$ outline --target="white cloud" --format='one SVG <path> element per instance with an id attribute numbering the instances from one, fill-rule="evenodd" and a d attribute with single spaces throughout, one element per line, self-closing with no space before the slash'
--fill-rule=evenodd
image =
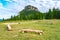
<path id="1" fill-rule="evenodd" d="M 3 6 L 1 2 L 0 4 L 0 8 L 4 7 Z"/>
<path id="2" fill-rule="evenodd" d="M 17 13 L 23 9 L 26 5 L 31 5 L 37 7 L 41 12 L 45 12 L 48 11 L 49 7 L 50 8 L 52 9 L 53 7 L 58 8 L 60 8 L 60 1 L 52 0 L 4 0 L 11 3 L 10 4 L 5 6 L 4 8 L 4 4 L 3 6 L 1 2 L 0 5 L 0 17 L 3 18 L 1 16 L 5 17 L 2 15 L 6 15 L 5 18 L 9 17 L 12 15 L 17 15 Z M 9 15 L 10 15 L 10 16 L 6 16 Z"/>

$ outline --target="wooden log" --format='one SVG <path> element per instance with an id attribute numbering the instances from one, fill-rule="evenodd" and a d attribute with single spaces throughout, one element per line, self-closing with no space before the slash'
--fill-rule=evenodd
<path id="1" fill-rule="evenodd" d="M 31 32 L 36 33 L 40 35 L 44 34 L 43 33 L 43 31 L 42 30 L 38 30 L 26 29 L 22 29 L 18 31 L 23 33 L 27 32 Z"/>
<path id="2" fill-rule="evenodd" d="M 12 29 L 10 25 L 8 23 L 7 27 L 8 31 L 12 31 Z"/>
<path id="3" fill-rule="evenodd" d="M 33 30 L 33 32 L 38 33 L 36 34 L 42 35 L 43 33 L 43 31 L 41 30 Z"/>
<path id="4" fill-rule="evenodd" d="M 32 32 L 32 30 L 30 29 L 22 29 L 18 31 L 23 33 L 27 32 Z"/>

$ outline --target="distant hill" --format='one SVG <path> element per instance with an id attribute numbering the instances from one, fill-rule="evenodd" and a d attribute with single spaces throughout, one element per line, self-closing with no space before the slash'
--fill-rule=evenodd
<path id="1" fill-rule="evenodd" d="M 1 19 L 0 19 L 1 22 L 3 20 Z"/>
<path id="2" fill-rule="evenodd" d="M 19 12 L 17 16 L 11 16 L 11 18 L 9 19 L 6 20 L 33 20 L 42 19 L 43 17 L 42 18 L 43 14 L 37 9 L 39 8 L 29 5 L 25 6 L 25 8 L 23 10 Z"/>
<path id="3" fill-rule="evenodd" d="M 42 14 L 43 13 L 39 12 L 38 8 L 30 5 L 26 6 L 25 7 L 22 11 L 19 12 L 20 19 L 23 20 L 23 19 L 26 20 L 37 19 L 38 19 L 42 18 Z"/>

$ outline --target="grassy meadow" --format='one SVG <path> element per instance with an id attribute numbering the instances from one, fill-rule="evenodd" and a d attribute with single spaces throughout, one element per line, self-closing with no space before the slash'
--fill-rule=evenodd
<path id="1" fill-rule="evenodd" d="M 60 20 L 31 20 L 29 21 L 9 21 L 1 22 L 0 25 L 0 40 L 60 40 Z M 44 34 L 43 32 L 43 35 L 39 35 L 34 33 L 20 33 L 19 30 L 23 28 L 27 28 L 34 29 L 43 30 Z M 6 24 L 10 24 L 12 28 L 12 31 L 8 31 L 6 26 L 8 25 Z M 15 24 L 14 25 L 14 23 L 15 23 Z M 17 23 L 18 23 L 18 24 L 17 25 Z"/>

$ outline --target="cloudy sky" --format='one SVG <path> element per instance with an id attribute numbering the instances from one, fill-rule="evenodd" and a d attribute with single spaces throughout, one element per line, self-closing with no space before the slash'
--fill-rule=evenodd
<path id="1" fill-rule="evenodd" d="M 60 9 L 59 5 L 60 7 L 60 0 L 0 0 L 0 19 L 4 18 L 7 19 L 5 18 L 10 18 L 11 15 L 17 15 L 20 10 L 21 12 L 22 8 L 23 10 L 26 5 L 31 5 L 36 7 L 40 10 L 39 11 L 43 12 L 47 12 L 50 7 L 52 10 L 53 7 L 58 8 Z"/>

